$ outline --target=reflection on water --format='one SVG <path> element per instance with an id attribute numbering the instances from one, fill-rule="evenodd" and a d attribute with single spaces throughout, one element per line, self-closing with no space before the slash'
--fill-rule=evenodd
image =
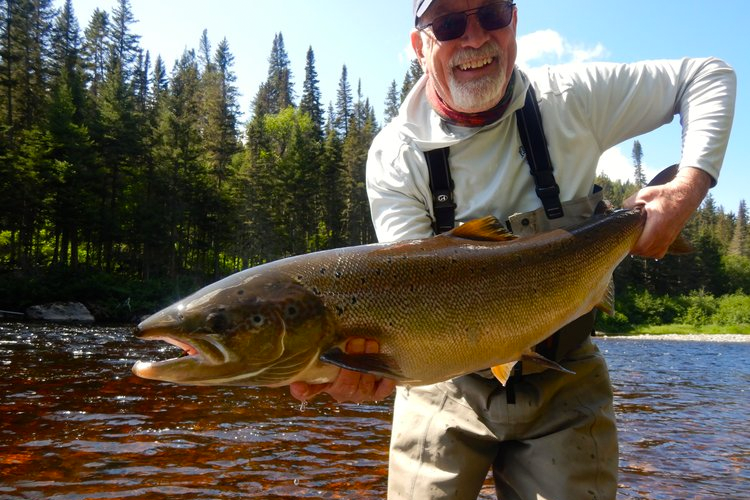
<path id="1" fill-rule="evenodd" d="M 165 357 L 171 347 L 133 340 L 127 328 L 80 328 L 0 324 L 0 498 L 59 499 L 166 498 L 205 499 L 232 498 L 343 498 L 384 499 L 391 402 L 369 405 L 341 405 L 328 401 L 312 401 L 304 409 L 282 389 L 184 387 L 142 380 L 130 375 L 130 366 L 139 358 Z M 750 498 L 750 433 L 746 421 L 750 411 L 748 392 L 750 343 L 680 342 L 604 338 L 598 341 L 607 354 L 616 390 L 616 406 L 621 434 L 621 486 L 618 499 Z M 488 488 L 481 498 L 493 498 Z"/>

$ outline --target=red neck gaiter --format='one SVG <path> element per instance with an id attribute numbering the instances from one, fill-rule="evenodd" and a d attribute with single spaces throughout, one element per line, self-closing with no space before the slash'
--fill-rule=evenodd
<path id="1" fill-rule="evenodd" d="M 498 104 L 488 110 L 476 113 L 464 113 L 456 111 L 450 108 L 438 94 L 432 82 L 432 78 L 428 78 L 426 85 L 426 95 L 430 104 L 439 116 L 451 124 L 466 127 L 479 127 L 493 123 L 499 119 L 506 110 L 511 100 L 513 93 L 515 78 L 515 71 L 511 76 L 506 92 Z"/>

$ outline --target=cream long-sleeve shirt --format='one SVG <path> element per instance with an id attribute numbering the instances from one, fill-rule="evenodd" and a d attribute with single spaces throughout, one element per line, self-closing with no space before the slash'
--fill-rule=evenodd
<path id="1" fill-rule="evenodd" d="M 734 70 L 721 60 L 709 58 L 642 62 L 630 64 L 597 63 L 543 68 L 525 73 L 517 69 L 514 94 L 507 110 L 498 122 L 479 128 L 467 128 L 448 125 L 434 112 L 425 96 L 425 78 L 421 79 L 406 98 L 397 116 L 376 136 L 369 153 L 367 164 L 367 186 L 374 226 L 381 242 L 432 236 L 432 200 L 424 151 L 450 146 L 449 164 L 455 185 L 456 219 L 458 223 L 490 214 L 504 221 L 512 214 L 536 209 L 542 204 L 535 193 L 533 179 L 523 155 L 514 112 L 523 106 L 526 90 L 530 84 L 535 88 L 555 177 L 561 189 L 560 198 L 564 201 L 586 196 L 591 192 L 599 158 L 604 151 L 619 143 L 655 129 L 679 115 L 682 123 L 682 147 L 680 167 L 699 167 L 717 180 L 725 153 L 733 119 L 736 84 Z"/>

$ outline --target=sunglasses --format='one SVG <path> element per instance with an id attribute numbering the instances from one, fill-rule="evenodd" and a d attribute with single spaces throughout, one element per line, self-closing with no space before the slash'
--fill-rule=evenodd
<path id="1" fill-rule="evenodd" d="M 459 38 L 464 35 L 468 24 L 468 17 L 471 15 L 476 15 L 480 25 L 484 30 L 489 31 L 497 30 L 505 27 L 509 25 L 512 19 L 513 11 L 516 4 L 506 1 L 489 4 L 475 9 L 452 13 L 437 17 L 433 22 L 428 24 L 419 26 L 418 29 L 423 30 L 430 27 L 434 36 L 438 41 L 447 41 Z"/>

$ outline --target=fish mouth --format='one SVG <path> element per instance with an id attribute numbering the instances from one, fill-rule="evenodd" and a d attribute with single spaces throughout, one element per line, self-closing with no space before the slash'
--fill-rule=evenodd
<path id="1" fill-rule="evenodd" d="M 226 364 L 229 360 L 229 355 L 226 349 L 217 341 L 207 336 L 187 338 L 170 333 L 156 332 L 136 332 L 141 339 L 152 341 L 162 341 L 181 349 L 182 353 L 178 356 L 163 360 L 146 361 L 138 360 L 132 368 L 132 372 L 139 377 L 155 380 L 178 382 L 187 382 L 184 375 L 200 367 L 208 367 Z"/>

